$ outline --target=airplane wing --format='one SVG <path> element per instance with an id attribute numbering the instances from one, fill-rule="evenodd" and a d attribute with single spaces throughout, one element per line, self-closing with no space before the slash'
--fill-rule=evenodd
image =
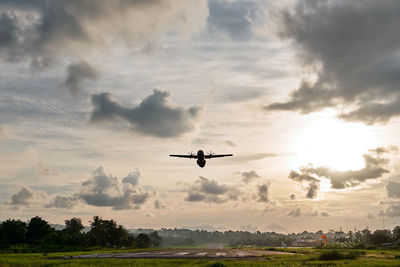
<path id="1" fill-rule="evenodd" d="M 197 159 L 197 155 L 177 155 L 173 154 L 168 156 L 173 157 L 188 158 L 193 158 Z"/>
<path id="2" fill-rule="evenodd" d="M 205 157 L 205 159 L 217 158 L 224 157 L 233 156 L 233 154 L 212 154 L 211 155 L 207 155 L 203 156 Z"/>

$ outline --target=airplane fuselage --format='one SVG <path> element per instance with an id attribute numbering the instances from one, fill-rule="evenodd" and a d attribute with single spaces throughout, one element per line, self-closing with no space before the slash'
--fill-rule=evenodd
<path id="1" fill-rule="evenodd" d="M 202 168 L 204 167 L 206 163 L 204 154 L 203 150 L 198 150 L 197 155 L 197 162 L 198 166 Z"/>

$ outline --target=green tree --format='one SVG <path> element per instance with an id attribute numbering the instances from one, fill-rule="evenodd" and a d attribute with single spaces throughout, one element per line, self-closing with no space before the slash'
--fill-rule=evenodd
<path id="1" fill-rule="evenodd" d="M 394 241 L 394 238 L 390 230 L 375 230 L 371 236 L 371 242 L 376 245 L 379 245 L 384 243 L 388 243 Z"/>
<path id="2" fill-rule="evenodd" d="M 79 218 L 74 217 L 69 220 L 65 220 L 65 225 L 66 225 L 65 229 L 62 230 L 64 236 L 65 242 L 66 244 L 71 245 L 82 245 L 84 240 L 84 234 L 81 232 L 84 227 L 83 227 L 81 219 Z"/>
<path id="3" fill-rule="evenodd" d="M 136 240 L 135 246 L 138 248 L 149 248 L 150 246 L 151 241 L 148 235 L 143 233 L 140 233 L 136 238 L 135 242 Z"/>
<path id="4" fill-rule="evenodd" d="M 400 226 L 396 226 L 393 230 L 393 234 L 396 240 L 399 240 L 400 238 Z"/>
<path id="5" fill-rule="evenodd" d="M 91 222 L 91 229 L 88 234 L 89 243 L 93 245 L 108 246 L 117 246 L 126 245 L 129 239 L 128 231 L 122 226 L 117 224 L 114 220 L 104 220 L 98 216 L 94 216 Z"/>
<path id="6" fill-rule="evenodd" d="M 153 231 L 153 232 L 149 234 L 149 237 L 151 241 L 150 243 L 152 247 L 159 247 L 161 244 L 162 239 L 159 235 L 157 231 Z"/>
<path id="7" fill-rule="evenodd" d="M 26 238 L 29 244 L 40 244 L 42 243 L 51 236 L 52 232 L 55 230 L 51 228 L 47 221 L 43 220 L 41 217 L 37 216 L 32 218 L 29 222 L 27 227 Z"/>
<path id="8" fill-rule="evenodd" d="M 21 243 L 25 242 L 26 228 L 26 223 L 20 220 L 9 219 L 1 223 L 0 228 L 0 242 L 4 244 L 12 244 L 12 245 Z"/>

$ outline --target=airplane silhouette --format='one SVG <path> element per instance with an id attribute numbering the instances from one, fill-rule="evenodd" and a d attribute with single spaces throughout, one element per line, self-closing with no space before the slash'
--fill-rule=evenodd
<path id="1" fill-rule="evenodd" d="M 206 162 L 205 158 L 206 159 L 217 158 L 222 157 L 233 156 L 233 154 L 215 154 L 210 151 L 209 154 L 205 155 L 203 151 L 204 150 L 198 150 L 197 154 L 193 154 L 193 152 L 191 152 L 187 155 L 179 155 L 173 154 L 168 156 L 173 157 L 188 158 L 192 158 L 197 159 L 197 163 L 199 167 L 203 168 L 205 166 Z"/>

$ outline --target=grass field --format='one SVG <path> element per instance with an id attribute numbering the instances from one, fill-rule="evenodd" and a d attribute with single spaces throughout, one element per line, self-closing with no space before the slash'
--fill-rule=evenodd
<path id="1" fill-rule="evenodd" d="M 105 252 L 103 251 L 79 252 L 57 253 L 49 253 L 46 257 L 39 253 L 25 254 L 0 254 L 0 266 L 94 266 L 98 267 L 105 266 L 216 266 L 313 266 L 361 266 L 365 267 L 370 266 L 400 266 L 400 250 L 344 250 L 346 249 L 335 250 L 335 256 L 338 252 L 342 255 L 356 255 L 353 259 L 331 260 L 320 260 L 322 254 L 331 255 L 332 250 L 325 250 L 302 248 L 289 248 L 285 249 L 263 248 L 267 250 L 279 250 L 295 253 L 291 255 L 269 255 L 251 259 L 124 259 L 106 258 L 84 259 L 63 259 L 67 256 L 71 256 Z M 109 252 L 124 252 L 120 250 L 116 251 L 106 251 Z"/>

